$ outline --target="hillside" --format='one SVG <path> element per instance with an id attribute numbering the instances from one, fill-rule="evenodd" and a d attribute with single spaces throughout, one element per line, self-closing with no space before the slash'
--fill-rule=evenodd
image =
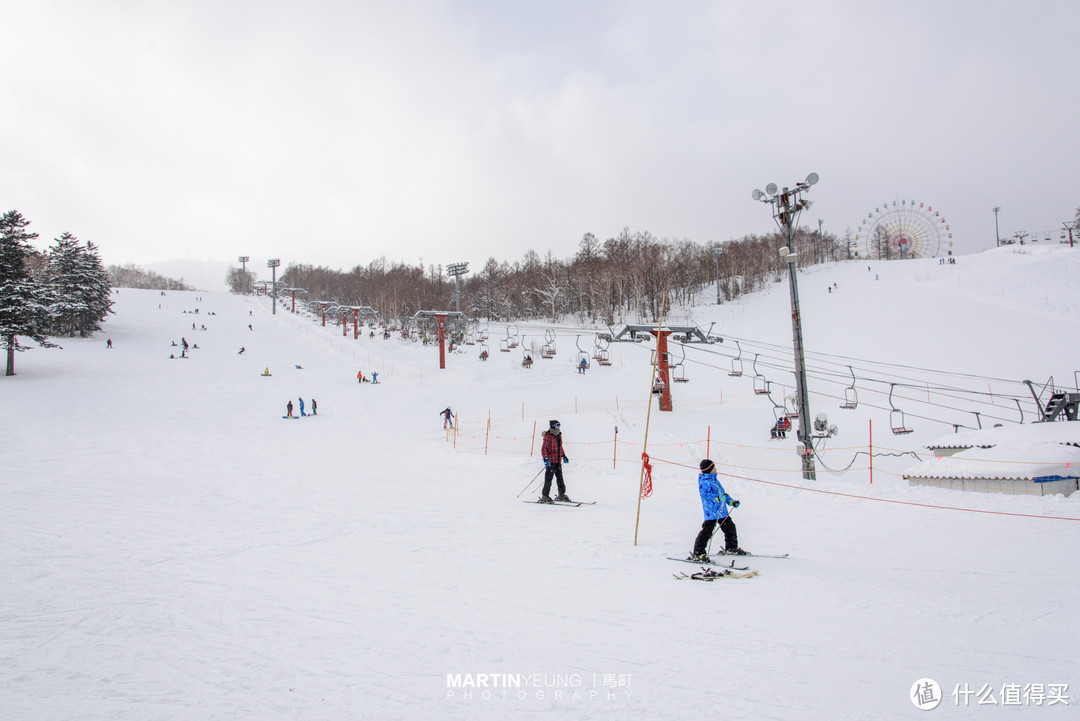
<path id="1" fill-rule="evenodd" d="M 4 433 L 0 549 L 6 584 L 0 602 L 5 700 L 0 719 L 467 719 L 910 718 L 919 713 L 908 697 L 917 679 L 934 678 L 945 695 L 939 714 L 961 715 L 954 689 L 991 689 L 999 704 L 978 709 L 980 719 L 1019 713 L 1064 718 L 1069 705 L 1035 700 L 1034 685 L 1070 684 L 1075 655 L 1080 498 L 966 494 L 907 486 L 899 475 L 930 440 L 976 420 L 960 388 L 978 391 L 981 417 L 1019 420 L 1020 379 L 1072 385 L 1080 343 L 1080 251 L 1003 249 L 940 265 L 935 261 L 845 263 L 815 268 L 799 276 L 813 414 L 824 411 L 840 430 L 821 455 L 823 465 L 851 470 L 803 481 L 793 438 L 770 440 L 773 404 L 754 391 L 753 354 L 779 402 L 790 391 L 791 326 L 787 282 L 727 305 L 678 309 L 670 315 L 722 335 L 724 343 L 685 349 L 686 383 L 674 387 L 674 413 L 649 412 L 650 344 L 611 344 L 611 366 L 575 373 L 576 346 L 591 350 L 597 330 L 558 326 L 558 355 L 523 370 L 519 352 L 499 352 L 504 326 L 488 325 L 491 360 L 481 362 L 473 345 L 438 369 L 438 349 L 402 340 L 349 336 L 261 299 L 218 294 L 121 290 L 102 335 L 22 354 L 1 392 L 17 414 Z M 719 464 L 727 492 L 743 502 L 734 515 L 744 549 L 791 557 L 751 559 L 758 577 L 706 584 L 671 577 L 694 568 L 665 559 L 686 554 L 701 523 L 696 463 L 707 454 Z M 565 469 L 569 495 L 597 505 L 566 509 L 521 503 L 535 496 L 539 431 L 559 418 L 571 462 Z M 914 431 L 901 437 L 888 433 L 890 383 Z M 647 418 L 653 495 L 637 504 Z M 839 410 L 849 364 L 858 370 L 859 408 Z M 283 421 L 285 403 L 318 399 L 318 416 Z M 444 433 L 438 412 L 449 405 L 458 413 L 460 435 Z M 1028 686 L 1017 711 L 1002 704 L 1012 685 Z M 546 326 L 520 327 L 529 343 L 543 340 Z M 866 459 L 871 424 L 876 457 L 872 485 Z M 357 370 L 379 372 L 379 385 L 357 383 Z M 745 374 L 729 376 L 739 340 Z M 178 359 L 180 337 L 199 347 Z"/>

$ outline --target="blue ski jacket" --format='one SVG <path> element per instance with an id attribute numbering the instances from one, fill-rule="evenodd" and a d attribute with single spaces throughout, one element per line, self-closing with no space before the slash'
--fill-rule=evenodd
<path id="1" fill-rule="evenodd" d="M 729 515 L 728 505 L 732 499 L 726 493 L 715 473 L 699 473 L 699 491 L 703 507 L 705 520 L 719 520 L 725 518 Z"/>

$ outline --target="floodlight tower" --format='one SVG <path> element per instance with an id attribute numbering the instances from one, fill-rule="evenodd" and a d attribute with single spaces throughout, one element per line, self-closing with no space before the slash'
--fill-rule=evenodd
<path id="1" fill-rule="evenodd" d="M 718 247 L 713 249 L 716 274 L 717 298 L 717 305 L 722 304 L 720 279 L 719 262 L 720 248 Z"/>
<path id="2" fill-rule="evenodd" d="M 270 287 L 273 292 L 273 304 L 270 313 L 273 315 L 278 315 L 278 267 L 281 266 L 281 258 L 272 258 L 267 261 L 267 266 L 270 270 Z M 799 427 L 803 426 L 800 422 Z"/>
<path id="3" fill-rule="evenodd" d="M 753 199 L 771 205 L 774 219 L 781 230 L 785 233 L 787 245 L 779 249 L 779 255 L 789 265 L 789 280 L 791 300 L 797 398 L 799 409 L 799 424 L 797 436 L 803 447 L 800 451 L 803 477 L 808 480 L 816 480 L 811 432 L 809 404 L 797 283 L 796 261 L 797 257 L 793 244 L 794 228 L 801 211 L 810 207 L 812 201 L 802 199 L 801 195 L 820 180 L 817 173 L 810 173 L 804 181 L 797 183 L 794 189 L 785 188 L 778 190 L 776 183 L 769 183 L 764 192 L 756 188 L 752 194 Z"/>
<path id="4" fill-rule="evenodd" d="M 447 265 L 446 273 L 454 278 L 455 282 L 455 290 L 456 312 L 461 314 L 461 305 L 460 276 L 468 272 L 468 262 L 462 262 L 460 263 L 452 263 Z"/>
<path id="5" fill-rule="evenodd" d="M 247 291 L 246 263 L 250 260 L 250 256 L 239 256 L 238 259 L 242 266 L 242 277 L 243 281 L 242 288 L 242 293 L 246 295 Z"/>

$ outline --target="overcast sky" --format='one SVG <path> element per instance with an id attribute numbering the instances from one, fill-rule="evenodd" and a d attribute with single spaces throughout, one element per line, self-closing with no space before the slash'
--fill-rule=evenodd
<path id="1" fill-rule="evenodd" d="M 703 243 L 774 230 L 769 208 L 750 199 L 755 186 L 795 184 L 813 170 L 821 176 L 800 223 L 840 234 L 888 201 L 908 199 L 933 205 L 949 222 L 958 255 L 994 246 L 994 206 L 1001 206 L 1000 232 L 1059 230 L 1080 205 L 1079 1 L 1071 0 L 664 2 L 561 0 L 146 1 L 6 0 L 1 6 L 0 210 L 17 209 L 32 221 L 42 249 L 65 230 L 99 245 L 105 262 L 146 264 L 176 258 L 234 261 L 243 254 L 262 272 L 268 257 L 346 269 L 380 257 L 412 264 L 469 261 L 476 271 L 489 256 L 515 262 L 529 249 L 569 258 L 587 231 L 604 240 L 624 228 Z"/>

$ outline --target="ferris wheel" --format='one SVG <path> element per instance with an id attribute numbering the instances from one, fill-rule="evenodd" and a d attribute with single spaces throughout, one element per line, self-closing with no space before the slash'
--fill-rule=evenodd
<path id="1" fill-rule="evenodd" d="M 861 245 L 868 257 L 872 254 L 883 259 L 892 258 L 928 258 L 940 256 L 944 253 L 951 256 L 953 247 L 950 227 L 945 218 L 930 205 L 912 200 L 894 200 L 876 208 L 863 219 L 859 226 L 855 239 L 856 255 Z"/>

